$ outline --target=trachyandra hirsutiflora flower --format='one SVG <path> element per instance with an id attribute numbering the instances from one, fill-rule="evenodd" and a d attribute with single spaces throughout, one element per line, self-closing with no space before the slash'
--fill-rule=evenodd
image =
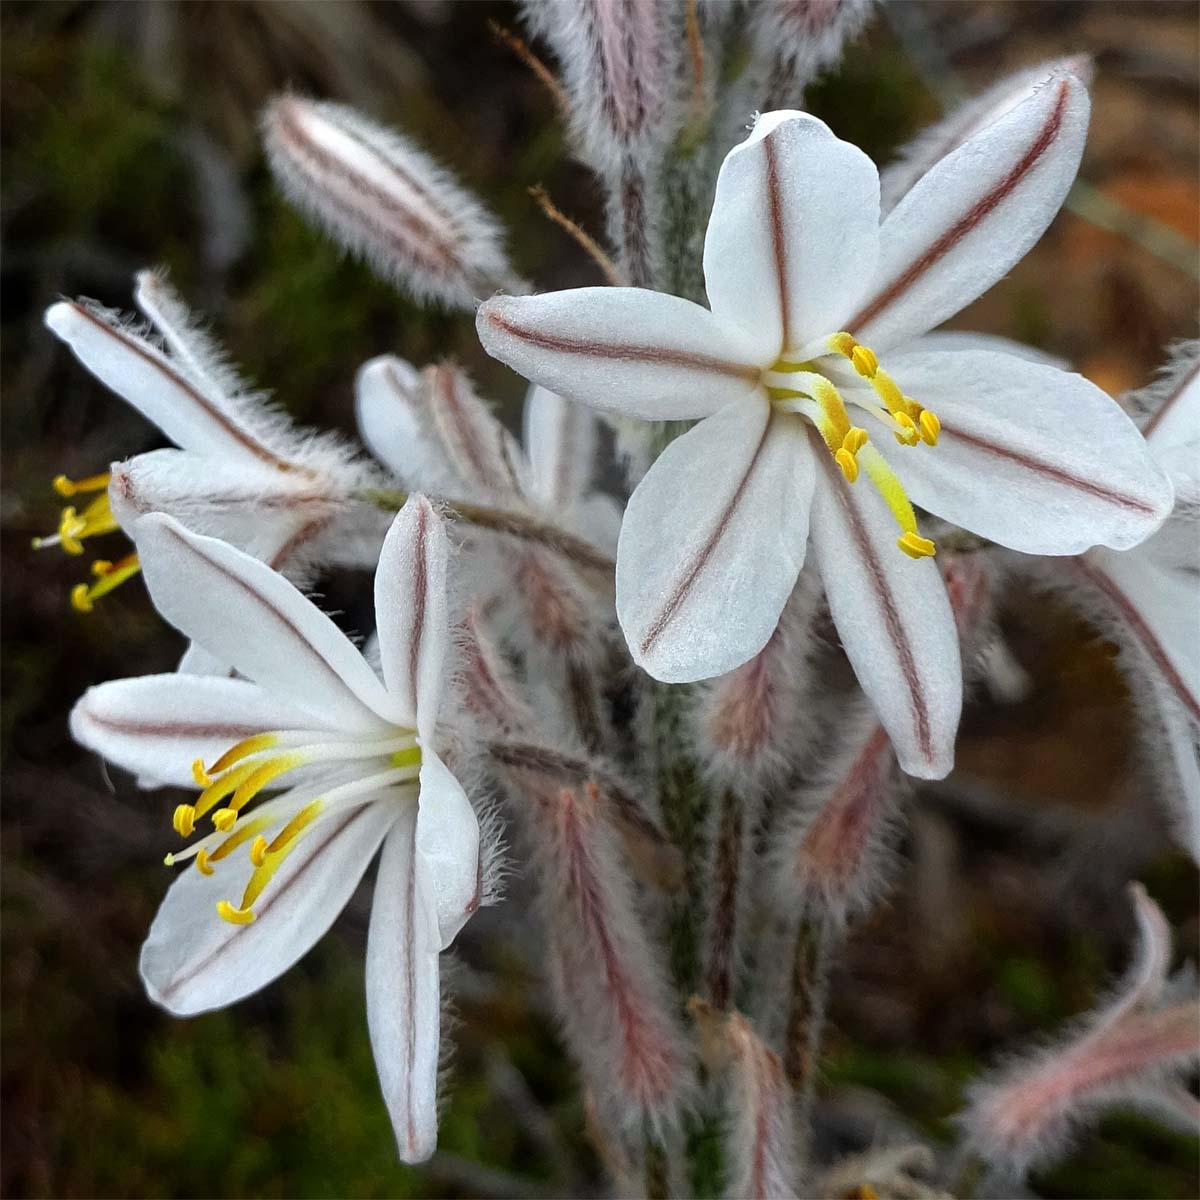
<path id="1" fill-rule="evenodd" d="M 59 475 L 53 486 L 64 498 L 93 495 L 84 508 L 77 501 L 63 509 L 56 536 L 35 540 L 35 545 L 60 545 L 68 554 L 83 554 L 85 540 L 131 526 L 148 511 L 168 511 L 195 531 L 220 537 L 293 576 L 315 558 L 337 558 L 354 493 L 372 474 L 337 437 L 301 431 L 238 376 L 218 346 L 201 328 L 160 271 L 141 271 L 136 277 L 135 300 L 150 324 L 145 326 L 84 300 L 60 301 L 46 310 L 45 323 L 87 369 L 157 427 L 178 447 L 151 451 L 113 466 L 112 471 L 75 481 Z M 93 563 L 94 582 L 74 587 L 71 603 L 83 612 L 139 569 L 136 553 L 114 562 L 102 560 Z"/>
<path id="2" fill-rule="evenodd" d="M 201 787 L 197 800 L 175 808 L 174 830 L 190 844 L 167 855 L 168 864 L 187 863 L 159 910 L 141 954 L 141 975 L 151 998 L 175 1014 L 189 1015 L 229 1004 L 261 988 L 293 964 L 328 929 L 383 844 L 367 948 L 367 1007 L 372 1046 L 403 1159 L 420 1160 L 435 1144 L 439 1021 L 439 957 L 480 902 L 479 827 L 469 799 L 437 752 L 439 707 L 447 685 L 446 534 L 428 501 L 414 495 L 387 533 L 374 582 L 381 679 L 334 623 L 270 567 L 215 539 L 194 535 L 162 513 L 141 518 L 134 531 L 151 597 L 163 616 L 244 678 L 162 675 L 109 682 L 88 690 L 71 715 L 75 739 L 122 766 L 159 780 Z M 287 791 L 255 805 L 259 793 L 288 784 Z"/>
<path id="3" fill-rule="evenodd" d="M 914 505 L 1016 550 L 1071 555 L 1098 543 L 1125 549 L 1150 535 L 1171 508 L 1171 489 L 1132 423 L 1112 400 L 1080 377 L 991 350 L 923 351 L 919 338 L 986 290 L 1031 248 L 1057 211 L 1077 170 L 1087 127 L 1088 97 L 1078 78 L 1062 72 L 934 165 L 880 224 L 878 172 L 868 158 L 809 115 L 793 112 L 766 113 L 723 163 L 705 240 L 704 269 L 709 307 L 643 289 L 589 288 L 530 297 L 496 297 L 482 305 L 476 322 L 485 348 L 529 378 L 572 400 L 651 420 L 700 418 L 653 465 L 630 499 L 618 544 L 617 612 L 634 659 L 654 677 L 676 683 L 725 673 L 748 659 L 767 642 L 804 561 L 809 539 L 845 650 L 909 773 L 938 778 L 949 770 L 961 702 L 961 671 L 953 618 Z"/>

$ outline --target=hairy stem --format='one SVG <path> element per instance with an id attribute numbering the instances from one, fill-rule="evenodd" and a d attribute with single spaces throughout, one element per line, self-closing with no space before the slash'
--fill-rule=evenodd
<path id="1" fill-rule="evenodd" d="M 438 496 L 437 501 L 448 519 L 458 520 L 475 527 L 537 544 L 559 555 L 577 566 L 609 575 L 616 569 L 614 561 L 587 542 L 554 525 L 522 514 Z M 357 495 L 358 500 L 386 511 L 398 511 L 408 499 L 408 493 L 398 489 L 367 489 Z"/>
<path id="2" fill-rule="evenodd" d="M 732 998 L 741 862 L 744 836 L 742 807 L 739 796 L 730 788 L 726 788 L 722 796 L 715 852 L 714 872 L 715 894 L 710 930 L 707 988 L 709 999 L 715 1010 L 728 1011 Z"/>

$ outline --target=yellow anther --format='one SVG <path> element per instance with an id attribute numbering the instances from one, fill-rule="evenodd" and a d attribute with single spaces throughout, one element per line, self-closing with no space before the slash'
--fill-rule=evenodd
<path id="1" fill-rule="evenodd" d="M 851 453 L 856 455 L 869 440 L 869 436 L 866 430 L 860 427 L 852 427 L 843 440 L 843 447 Z"/>
<path id="2" fill-rule="evenodd" d="M 935 556 L 936 551 L 935 543 L 931 540 L 923 537 L 916 533 L 910 531 L 903 534 L 898 540 L 898 546 L 909 558 L 918 559 Z"/>
<path id="3" fill-rule="evenodd" d="M 931 410 L 922 409 L 919 420 L 922 440 L 931 446 L 936 446 L 941 428 L 940 420 Z"/>
<path id="4" fill-rule="evenodd" d="M 907 413 L 900 411 L 893 414 L 894 419 L 901 427 L 902 431 L 893 434 L 900 444 L 910 446 L 916 445 L 921 438 L 921 433 L 915 421 Z"/>
<path id="5" fill-rule="evenodd" d="M 213 780 L 206 770 L 202 759 L 198 758 L 192 763 L 192 774 L 197 787 L 204 789 L 209 787 L 213 784 Z"/>
<path id="6" fill-rule="evenodd" d="M 258 817 L 243 823 L 224 841 L 213 851 L 210 857 L 211 861 L 217 861 L 226 857 L 239 847 L 266 829 L 269 823 L 269 819 L 264 817 Z"/>
<path id="7" fill-rule="evenodd" d="M 870 348 L 861 344 L 849 332 L 840 332 L 831 336 L 828 341 L 830 349 L 848 359 L 858 374 L 869 380 L 873 380 L 878 370 L 878 358 Z"/>
<path id="8" fill-rule="evenodd" d="M 62 510 L 57 534 L 58 542 L 64 551 L 72 555 L 82 554 L 83 548 L 80 538 L 86 533 L 86 522 L 81 519 L 73 506 L 68 506 Z"/>
<path id="9" fill-rule="evenodd" d="M 173 828 L 184 838 L 190 837 L 194 830 L 194 824 L 196 816 L 196 810 L 194 806 L 189 804 L 180 804 L 175 808 L 173 816 Z"/>
<path id="10" fill-rule="evenodd" d="M 220 808 L 212 814 L 212 821 L 217 830 L 223 832 L 227 832 L 232 829 L 236 822 L 237 818 L 237 812 L 231 808 Z"/>
<path id="11" fill-rule="evenodd" d="M 209 876 L 214 874 L 214 868 L 209 863 L 209 856 L 207 850 L 203 848 L 197 852 L 195 859 L 196 866 L 200 873 Z"/>
<path id="12" fill-rule="evenodd" d="M 70 601 L 73 608 L 78 612 L 86 614 L 91 612 L 94 606 L 90 596 L 90 590 L 87 584 L 81 583 L 72 587 L 70 594 Z"/>
<path id="13" fill-rule="evenodd" d="M 250 849 L 249 856 L 252 863 L 256 868 L 263 866 L 267 852 L 268 846 L 265 836 L 259 835 L 255 839 Z"/>
<path id="14" fill-rule="evenodd" d="M 390 754 L 388 761 L 391 766 L 398 768 L 420 766 L 422 760 L 420 746 L 413 746 Z"/>
<path id="15" fill-rule="evenodd" d="M 103 560 L 98 560 L 92 564 L 92 572 L 97 581 L 90 585 L 78 584 L 71 590 L 71 603 L 76 610 L 85 613 L 92 611 L 95 601 L 115 589 L 140 571 L 140 563 L 136 554 L 131 554 L 114 563 Z"/>
<path id="16" fill-rule="evenodd" d="M 838 449 L 834 456 L 835 460 L 849 483 L 854 483 L 858 477 L 859 471 L 857 461 L 853 453 L 843 447 Z"/>
<path id="17" fill-rule="evenodd" d="M 71 497 L 79 493 L 83 493 L 103 490 L 108 487 L 110 480 L 110 473 L 104 473 L 81 479 L 77 481 L 73 481 L 64 474 L 57 475 L 52 482 L 53 489 L 64 498 Z"/>
<path id="18" fill-rule="evenodd" d="M 227 922 L 237 925 L 248 925 L 256 919 L 256 915 L 253 910 L 247 907 L 239 909 L 234 907 L 226 900 L 221 900 L 216 906 L 218 915 Z"/>

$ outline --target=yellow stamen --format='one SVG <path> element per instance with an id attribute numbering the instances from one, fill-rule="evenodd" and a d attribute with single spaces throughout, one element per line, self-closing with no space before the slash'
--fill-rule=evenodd
<path id="1" fill-rule="evenodd" d="M 190 837 L 194 830 L 194 824 L 196 816 L 196 808 L 189 804 L 180 804 L 175 809 L 173 815 L 173 828 L 184 838 Z"/>
<path id="2" fill-rule="evenodd" d="M 260 765 L 239 784 L 230 802 L 229 808 L 236 814 L 264 788 L 279 776 L 286 773 L 307 762 L 305 755 L 279 755 Z"/>
<path id="3" fill-rule="evenodd" d="M 221 918 L 232 924 L 239 925 L 248 925 L 256 919 L 256 915 L 251 909 L 244 907 L 240 909 L 235 908 L 226 900 L 220 900 L 216 906 L 218 914 Z"/>
<path id="4" fill-rule="evenodd" d="M 204 789 L 211 786 L 214 782 L 212 778 L 204 768 L 203 760 L 198 758 L 192 763 L 192 774 L 197 787 Z"/>
<path id="5" fill-rule="evenodd" d="M 277 734 L 271 733 L 260 733 L 247 738 L 237 743 L 226 752 L 212 765 L 211 770 L 213 774 L 219 773 L 245 758 L 260 751 L 271 748 L 278 744 L 279 739 Z"/>
<path id="6" fill-rule="evenodd" d="M 897 441 L 905 445 L 914 445 L 921 439 L 931 446 L 936 445 L 940 424 L 936 416 L 910 397 L 905 396 L 894 380 L 879 367 L 878 359 L 874 352 L 860 343 L 848 332 L 840 332 L 831 336 L 827 343 L 832 351 L 849 359 L 856 372 L 871 383 L 872 387 L 895 420 L 904 427 L 904 432 L 896 434 Z"/>
<path id="7" fill-rule="evenodd" d="M 68 498 L 77 494 L 103 490 L 107 489 L 111 477 L 109 473 L 104 473 L 74 481 L 70 480 L 65 474 L 58 475 L 52 482 L 53 489 L 61 496 Z"/>
<path id="8" fill-rule="evenodd" d="M 204 817 L 257 769 L 257 763 L 246 763 L 212 779 L 211 783 L 204 788 L 196 802 L 196 812 L 198 817 Z"/>
<path id="9" fill-rule="evenodd" d="M 837 450 L 834 456 L 848 483 L 854 483 L 858 477 L 859 471 L 856 457 L 843 447 Z"/>
<path id="10" fill-rule="evenodd" d="M 898 540 L 898 546 L 909 558 L 918 559 L 935 556 L 936 551 L 935 544 L 932 540 L 925 538 L 914 532 L 905 532 Z"/>
<path id="11" fill-rule="evenodd" d="M 203 848 L 197 852 L 195 860 L 196 866 L 199 871 L 206 876 L 210 876 L 214 874 L 214 868 L 209 865 L 209 856 L 207 850 Z"/>
<path id="12" fill-rule="evenodd" d="M 222 832 L 229 832 L 233 827 L 237 819 L 237 814 L 232 808 L 222 808 L 213 813 L 212 820 L 216 829 Z"/>
<path id="13" fill-rule="evenodd" d="M 248 910 L 255 903 L 282 864 L 299 843 L 300 837 L 307 827 L 311 825 L 323 807 L 323 801 L 319 799 L 307 805 L 298 812 L 267 848 L 261 864 L 256 864 L 256 869 L 247 884 L 242 900 L 242 910 Z"/>
<path id="14" fill-rule="evenodd" d="M 920 440 L 921 435 L 915 421 L 906 412 L 894 412 L 893 416 L 895 421 L 902 427 L 902 432 L 897 432 L 893 435 L 900 444 L 911 446 L 916 444 Z"/>
<path id="15" fill-rule="evenodd" d="M 114 563 L 103 560 L 98 560 L 92 564 L 92 571 L 97 581 L 90 585 L 80 583 L 71 589 L 71 605 L 78 611 L 84 613 L 91 612 L 96 600 L 109 593 L 140 571 L 140 562 L 136 554 L 131 554 Z"/>
<path id="16" fill-rule="evenodd" d="M 888 506 L 902 531 L 898 544 L 902 551 L 914 558 L 932 556 L 935 552 L 934 542 L 919 535 L 915 513 L 902 485 L 880 453 L 871 446 L 866 446 L 860 451 L 859 460 L 866 468 L 873 483 Z"/>
<path id="17" fill-rule="evenodd" d="M 255 839 L 250 851 L 249 856 L 252 863 L 255 867 L 261 867 L 264 862 L 268 847 L 267 841 L 264 836 L 258 835 Z"/>

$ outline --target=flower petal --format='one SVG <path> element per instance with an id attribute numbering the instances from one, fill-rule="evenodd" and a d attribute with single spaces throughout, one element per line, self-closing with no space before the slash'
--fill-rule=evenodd
<path id="1" fill-rule="evenodd" d="M 878 351 L 935 327 L 991 287 L 1035 244 L 1059 209 L 1076 174 L 1087 130 L 1089 103 L 1085 85 L 1072 74 L 1054 76 L 1034 94 L 936 163 L 899 203 L 880 228 L 880 271 L 871 296 L 846 324 L 856 336 Z"/>
<path id="2" fill-rule="evenodd" d="M 200 453 L 231 456 L 241 462 L 287 469 L 292 465 L 279 456 L 261 437 L 251 407 L 226 395 L 211 376 L 199 376 L 184 362 L 171 359 L 146 338 L 123 327 L 115 316 L 90 304 L 66 301 L 50 306 L 45 315 L 45 324 L 65 343 L 88 370 L 166 434 L 177 445 Z"/>
<path id="3" fill-rule="evenodd" d="M 1192 362 L 1184 367 L 1171 390 L 1163 397 L 1142 430 L 1158 455 L 1176 447 L 1200 442 L 1200 355 Z"/>
<path id="4" fill-rule="evenodd" d="M 648 419 L 688 419 L 706 416 L 740 395 L 756 390 L 761 366 L 767 365 L 750 337 L 698 305 L 681 298 L 634 288 L 592 287 L 525 297 L 495 296 L 480 307 L 477 318 L 477 332 L 486 351 L 527 378 L 567 398 L 601 409 Z"/>
<path id="5" fill-rule="evenodd" d="M 335 624 L 285 579 L 264 564 L 218 540 L 193 534 L 164 514 L 149 514 L 134 524 L 134 534 L 152 601 L 163 617 L 214 655 L 290 704 L 309 712 L 320 727 L 372 731 L 398 721 L 392 700 L 360 654 Z"/>
<path id="6" fill-rule="evenodd" d="M 192 764 L 198 759 L 211 763 L 238 741 L 263 731 L 310 727 L 312 718 L 284 704 L 258 685 L 244 680 L 202 675 L 163 674 L 111 681 L 89 688 L 73 707 L 68 723 L 74 739 L 116 765 L 162 785 L 194 787 Z"/>
<path id="7" fill-rule="evenodd" d="M 358 371 L 355 384 L 357 424 L 361 438 L 373 455 L 407 485 L 439 493 L 451 488 L 454 474 L 441 449 L 425 428 L 419 409 L 421 381 L 419 372 L 406 361 L 390 354 L 369 360 Z"/>
<path id="8" fill-rule="evenodd" d="M 945 519 L 1010 548 L 1033 554 L 1075 554 L 1099 543 L 1122 549 L 1138 544 L 1155 531 L 1171 509 L 1173 490 L 1132 421 L 1111 398 L 1082 377 L 990 351 L 897 355 L 887 364 L 904 392 L 936 413 L 942 426 L 937 446 L 902 447 L 888 458 L 915 503 Z M 875 435 L 889 441 L 886 431 Z"/>
<path id="9" fill-rule="evenodd" d="M 388 801 L 376 801 L 351 809 L 337 809 L 311 827 L 281 865 L 255 906 L 256 919 L 247 925 L 232 924 L 219 917 L 215 906 L 224 898 L 236 904 L 248 872 L 237 870 L 245 861 L 238 855 L 217 864 L 211 877 L 191 867 L 184 870 L 169 890 L 153 922 L 140 958 L 140 974 L 151 999 L 176 1015 L 190 1015 L 226 1006 L 262 988 L 292 966 L 325 932 L 348 901 L 385 834 L 397 818 L 397 807 Z"/>
<path id="10" fill-rule="evenodd" d="M 1156 669 L 1157 674 L 1195 721 L 1200 722 L 1200 630 L 1196 621 L 1200 605 L 1195 574 L 1184 570 L 1161 565 L 1140 552 L 1117 554 L 1102 547 L 1088 552 L 1071 563 L 1106 597 L 1116 615 Z"/>
<path id="11" fill-rule="evenodd" d="M 652 466 L 631 497 L 620 536 L 616 574 L 616 605 L 619 619 L 634 660 L 654 678 L 669 682 L 684 682 L 720 675 L 737 667 L 761 650 L 773 632 L 805 558 L 808 507 L 813 483 L 811 458 L 797 416 L 774 413 L 766 402 L 737 400 L 674 440 Z"/>
<path id="12" fill-rule="evenodd" d="M 449 625 L 446 602 L 446 582 L 449 547 L 444 525 L 425 496 L 412 495 L 398 513 L 384 541 L 375 578 L 375 607 L 381 664 L 388 691 L 407 722 L 416 727 L 422 739 L 432 743 L 446 664 Z"/>
<path id="13" fill-rule="evenodd" d="M 1067 360 L 1034 347 L 1000 335 L 963 330 L 942 329 L 918 336 L 904 346 L 904 352 L 946 352 L 955 353 L 970 350 L 983 350 L 1005 353 L 1026 361 L 1051 366 L 1067 372 L 1072 368 Z M 888 356 L 888 366 L 892 364 L 894 356 Z"/>
<path id="14" fill-rule="evenodd" d="M 478 820 L 462 787 L 435 752 L 424 747 L 420 778 L 420 797 L 416 829 L 418 888 L 434 902 L 440 938 L 439 948 L 446 948 L 479 905 L 481 896 Z"/>
<path id="15" fill-rule="evenodd" d="M 874 164 L 860 149 L 837 138 L 824 123 L 803 113 L 783 111 L 759 116 L 749 137 L 727 155 L 720 172 L 704 247 L 704 270 L 709 303 L 718 320 L 742 327 L 764 361 L 770 363 L 785 351 L 842 328 L 845 319 L 864 299 L 875 278 L 879 243 L 879 180 Z"/>
<path id="16" fill-rule="evenodd" d="M 589 411 L 538 385 L 532 385 L 527 393 L 524 409 L 524 446 L 530 466 L 533 486 L 542 502 L 559 508 L 570 507 L 589 490 L 595 468 L 596 438 L 596 419 Z"/>
<path id="17" fill-rule="evenodd" d="M 865 477 L 850 485 L 812 432 L 819 471 L 813 498 L 811 525 L 813 548 L 835 626 L 862 688 L 872 702 L 892 742 L 903 771 L 921 778 L 940 779 L 950 772 L 962 698 L 962 673 L 955 622 L 938 569 L 932 559 L 911 560 L 897 546 L 897 527 L 884 501 Z"/>
<path id="18" fill-rule="evenodd" d="M 370 918 L 366 964 L 367 1015 L 372 1048 L 383 1093 L 395 1130 L 400 1158 L 413 1164 L 428 1158 L 436 1147 L 438 1117 L 436 1105 L 440 1031 L 439 937 L 434 915 L 418 886 L 415 861 L 416 809 L 408 806 L 396 822 L 384 842 Z"/>

